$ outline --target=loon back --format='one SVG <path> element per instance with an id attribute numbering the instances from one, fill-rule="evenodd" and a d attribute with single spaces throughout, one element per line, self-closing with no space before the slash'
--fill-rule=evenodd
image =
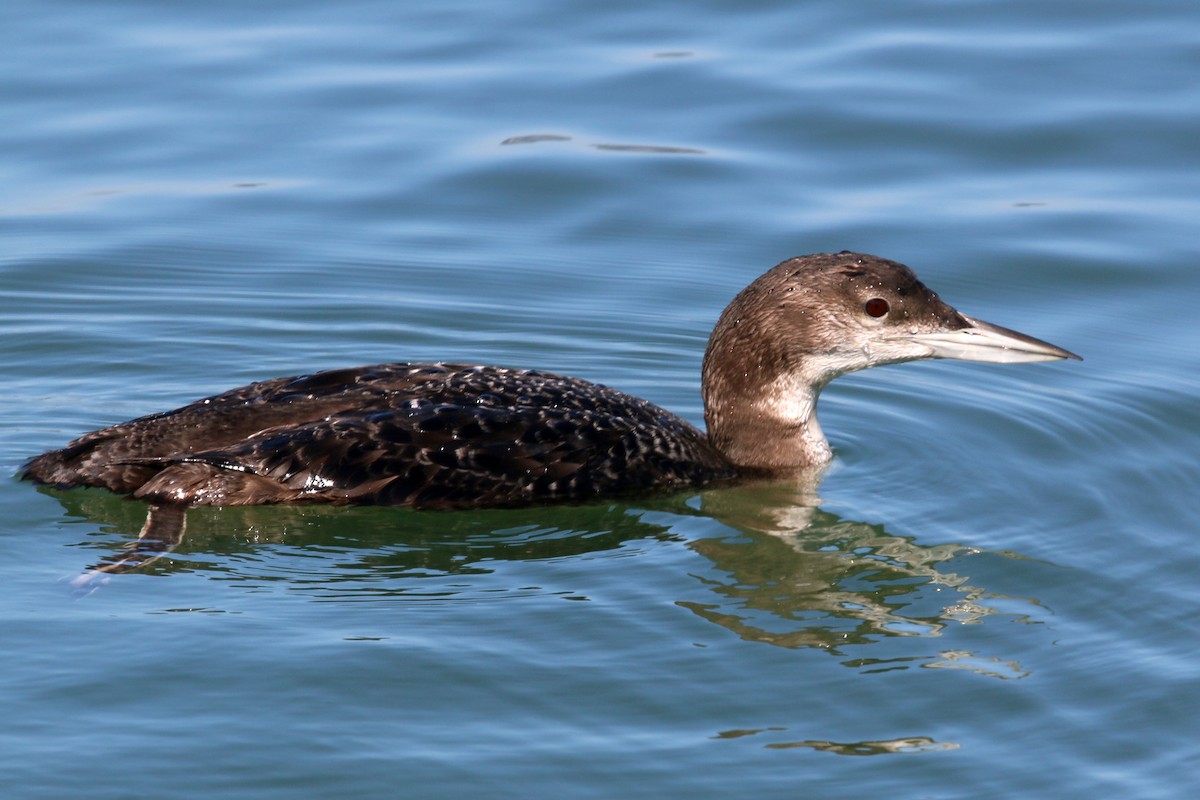
<path id="1" fill-rule="evenodd" d="M 521 505 L 540 501 L 577 500 L 641 489 L 696 485 L 733 477 L 734 469 L 695 426 L 651 403 L 588 381 L 543 372 L 441 363 L 382 365 L 320 372 L 253 383 L 176 409 L 105 428 L 35 458 L 25 465 L 23 477 L 59 487 L 96 486 L 161 503 L 232 505 L 290 502 L 399 504 L 422 508 L 459 508 Z"/>

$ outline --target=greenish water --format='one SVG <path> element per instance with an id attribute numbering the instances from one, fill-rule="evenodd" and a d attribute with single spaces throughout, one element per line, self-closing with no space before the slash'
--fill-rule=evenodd
<path id="1" fill-rule="evenodd" d="M 709 329 L 726 302 L 751 279 L 788 255 L 851 248 L 902 260 L 963 312 L 1037 335 L 1083 354 L 1085 362 L 1013 367 L 932 362 L 870 371 L 833 383 L 820 409 L 838 458 L 814 497 L 799 486 L 748 487 L 574 507 L 438 514 L 395 509 L 202 509 L 191 512 L 184 544 L 136 574 L 72 583 L 138 534 L 145 508 L 99 491 L 55 492 L 0 480 L 0 706 L 0 784 L 7 797 L 821 797 L 1191 797 L 1198 789 L 1198 466 L 1197 221 L 1200 217 L 1200 10 L 1189 2 L 965 3 L 391 3 L 48 3 L 0 7 L 0 375 L 0 468 L 12 476 L 25 458 L 89 430 L 260 378 L 377 361 L 451 359 L 543 368 L 605 382 L 700 421 L 699 363 Z"/>

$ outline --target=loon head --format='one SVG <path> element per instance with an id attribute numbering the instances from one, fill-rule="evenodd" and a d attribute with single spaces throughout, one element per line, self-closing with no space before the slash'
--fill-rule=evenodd
<path id="1" fill-rule="evenodd" d="M 783 470 L 819 465 L 832 457 L 814 410 L 821 389 L 837 376 L 870 367 L 931 358 L 947 358 L 998 363 L 1017 363 L 1081 358 L 1075 354 L 1030 336 L 966 316 L 944 302 L 903 264 L 864 254 L 845 252 L 794 257 L 771 269 L 738 294 L 722 314 L 709 341 L 703 368 L 705 415 L 711 442 L 740 468 Z"/>

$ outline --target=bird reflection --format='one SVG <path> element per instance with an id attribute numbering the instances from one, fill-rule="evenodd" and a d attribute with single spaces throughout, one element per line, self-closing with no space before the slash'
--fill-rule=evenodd
<path id="1" fill-rule="evenodd" d="M 680 602 L 684 607 L 746 639 L 787 647 L 827 647 L 862 643 L 880 635 L 937 635 L 949 621 L 972 622 L 991 612 L 983 602 L 985 590 L 967 585 L 966 578 L 940 568 L 942 563 L 967 552 L 957 545 L 924 546 L 884 533 L 881 527 L 840 520 L 834 515 L 818 511 L 805 535 L 785 538 L 753 533 L 743 542 L 709 538 L 690 545 L 720 568 L 724 576 L 704 580 L 720 601 L 712 603 Z M 934 586 L 958 590 L 953 604 L 924 614 L 913 613 L 914 591 L 928 592 Z M 780 621 L 792 623 L 780 629 Z"/>
<path id="2" fill-rule="evenodd" d="M 101 526 L 102 533 L 81 545 L 105 550 L 74 584 L 83 591 L 91 591 L 115 574 L 134 572 L 161 576 L 185 570 L 255 581 L 292 578 L 275 564 L 281 546 L 314 554 L 336 553 L 336 566 L 306 563 L 294 588 L 322 592 L 321 597 L 458 596 L 471 592 L 469 575 L 491 575 L 502 562 L 568 558 L 617 549 L 633 541 L 678 541 L 703 559 L 687 570 L 703 590 L 675 600 L 675 604 L 745 640 L 788 648 L 818 648 L 832 652 L 892 637 L 936 637 L 951 623 L 973 623 L 996 611 L 991 604 L 1001 598 L 954 569 L 981 551 L 954 544 L 924 545 L 910 537 L 890 535 L 883 526 L 844 519 L 820 507 L 815 476 L 788 479 L 622 503 L 463 512 L 417 512 L 398 508 L 257 507 L 188 509 L 151 507 L 96 491 L 48 492 L 57 498 L 69 515 Z M 943 653 L 921 665 L 972 669 L 1006 678 L 1022 675 L 1019 665 L 986 663 L 968 653 Z M 879 670 L 897 668 L 892 661 L 861 658 L 848 665 Z M 714 536 L 696 537 L 698 518 L 718 521 Z M 140 531 L 136 538 L 114 547 L 112 533 Z"/>

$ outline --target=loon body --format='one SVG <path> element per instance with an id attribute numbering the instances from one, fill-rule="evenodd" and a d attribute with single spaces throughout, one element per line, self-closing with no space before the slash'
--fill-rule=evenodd
<path id="1" fill-rule="evenodd" d="M 819 391 L 836 376 L 876 365 L 931 358 L 1018 362 L 1080 358 L 1054 345 L 959 314 L 923 285 L 906 266 L 868 255 L 845 252 L 794 258 L 777 265 L 739 293 L 719 319 L 706 350 L 702 379 L 707 433 L 652 403 L 584 380 L 542 372 L 457 364 L 386 364 L 261 381 L 181 407 L 98 430 L 27 462 L 22 477 L 59 487 L 96 486 L 166 505 L 235 505 L 290 502 L 379 503 L 434 508 L 509 506 L 696 485 L 816 467 L 832 458 L 814 412 Z"/>

